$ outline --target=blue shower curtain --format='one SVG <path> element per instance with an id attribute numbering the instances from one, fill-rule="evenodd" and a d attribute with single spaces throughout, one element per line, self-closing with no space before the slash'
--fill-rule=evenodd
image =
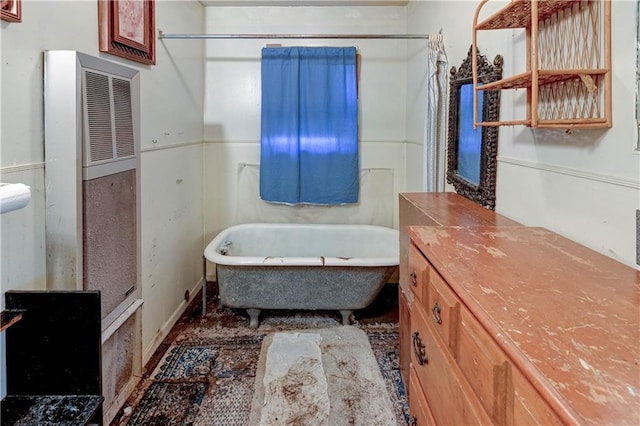
<path id="1" fill-rule="evenodd" d="M 319 204 L 341 204 L 357 202 L 359 189 L 358 121 L 356 71 L 356 49 L 352 47 L 287 47 L 283 48 L 263 48 L 262 53 L 262 102 L 260 180 L 260 196 L 264 201 L 296 204 L 300 203 Z"/>

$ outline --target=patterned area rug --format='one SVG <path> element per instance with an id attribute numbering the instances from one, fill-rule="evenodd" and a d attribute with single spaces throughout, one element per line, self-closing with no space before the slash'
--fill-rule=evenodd
<path id="1" fill-rule="evenodd" d="M 148 426 L 163 425 L 216 425 L 223 426 L 248 425 L 258 360 L 264 335 L 276 331 L 334 327 L 340 327 L 340 319 L 333 316 L 315 312 L 289 314 L 280 312 L 272 314 L 262 320 L 259 328 L 255 330 L 248 328 L 248 319 L 243 313 L 228 309 L 213 308 L 204 319 L 195 314 L 183 320 L 164 353 L 156 362 L 152 372 L 144 376 L 140 386 L 134 393 L 112 425 Z M 355 326 L 365 331 L 379 366 L 394 408 L 398 426 L 408 424 L 409 418 L 407 401 L 399 371 L 397 323 L 360 324 L 356 322 Z"/>

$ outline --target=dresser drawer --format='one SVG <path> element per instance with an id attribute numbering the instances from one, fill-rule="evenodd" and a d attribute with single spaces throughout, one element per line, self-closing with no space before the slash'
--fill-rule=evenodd
<path id="1" fill-rule="evenodd" d="M 549 407 L 529 381 L 515 368 L 512 373 L 514 389 L 513 414 L 513 424 L 522 425 L 561 425 L 563 423 L 551 408 Z"/>
<path id="2" fill-rule="evenodd" d="M 438 424 L 463 425 L 472 425 L 491 424 L 492 422 L 480 403 L 475 397 L 471 388 L 462 375 L 452 356 L 439 338 L 434 335 L 427 323 L 429 319 L 423 309 L 414 305 L 411 313 L 412 335 L 411 364 L 415 370 L 420 385 L 425 391 L 427 401 Z"/>
<path id="3" fill-rule="evenodd" d="M 420 251 L 413 245 L 410 246 L 408 268 L 408 282 L 419 303 L 426 303 L 427 276 L 429 264 Z"/>
<path id="4" fill-rule="evenodd" d="M 410 366 L 410 380 L 412 392 L 409 396 L 409 404 L 411 419 L 410 426 L 421 426 L 430 425 L 435 426 L 436 424 L 428 404 L 423 390 L 421 387 L 414 367 Z"/>
<path id="5" fill-rule="evenodd" d="M 428 263 L 426 275 L 428 280 L 427 289 L 427 300 L 424 301 L 433 328 L 444 341 L 446 346 L 450 348 L 452 354 L 456 354 L 457 332 L 459 323 L 460 301 L 436 270 Z"/>
<path id="6" fill-rule="evenodd" d="M 509 423 L 511 400 L 513 400 L 513 386 L 511 380 L 510 364 L 502 351 L 467 309 L 462 309 L 460 317 L 459 337 L 457 359 L 458 365 L 484 407 L 497 425 L 504 425 Z"/>

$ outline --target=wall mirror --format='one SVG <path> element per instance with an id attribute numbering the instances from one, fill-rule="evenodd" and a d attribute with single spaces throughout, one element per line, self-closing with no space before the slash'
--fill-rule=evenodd
<path id="1" fill-rule="evenodd" d="M 448 138 L 447 182 L 453 185 L 456 192 L 491 210 L 495 210 L 495 188 L 497 165 L 498 128 L 494 126 L 478 126 L 474 130 L 473 115 L 472 47 L 459 68 L 451 67 L 450 75 Z M 499 121 L 500 91 L 479 91 L 477 104 L 479 121 L 490 122 Z M 492 65 L 487 61 L 486 57 L 478 53 L 477 58 L 478 81 L 482 84 L 501 79 L 503 59 L 500 55 L 496 56 Z"/>

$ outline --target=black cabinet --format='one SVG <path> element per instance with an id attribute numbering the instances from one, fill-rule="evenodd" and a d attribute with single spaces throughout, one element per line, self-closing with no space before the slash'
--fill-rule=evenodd
<path id="1" fill-rule="evenodd" d="M 5 309 L 9 312 L 20 312 L 21 318 L 6 328 L 6 372 L 7 396 L 1 401 L 1 425 L 71 425 L 102 424 L 101 341 L 100 291 L 6 291 L 5 296 Z"/>

